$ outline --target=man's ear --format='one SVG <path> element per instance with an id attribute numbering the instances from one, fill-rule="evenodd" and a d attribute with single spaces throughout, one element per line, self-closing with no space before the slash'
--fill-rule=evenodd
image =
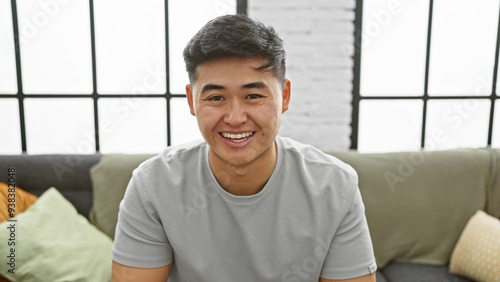
<path id="1" fill-rule="evenodd" d="M 289 79 L 285 79 L 285 80 L 282 93 L 282 113 L 286 112 L 288 109 L 290 103 L 291 95 L 291 83 Z"/>
<path id="2" fill-rule="evenodd" d="M 194 116 L 195 116 L 194 106 L 193 101 L 193 95 L 192 91 L 191 86 L 192 85 L 188 84 L 186 86 L 186 93 L 187 99 L 190 109 L 191 114 Z"/>

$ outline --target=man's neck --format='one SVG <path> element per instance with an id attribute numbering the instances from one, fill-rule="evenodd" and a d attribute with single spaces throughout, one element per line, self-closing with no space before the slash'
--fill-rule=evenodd
<path id="1" fill-rule="evenodd" d="M 259 193 L 265 186 L 273 172 L 277 161 L 277 146 L 275 141 L 259 158 L 244 166 L 235 166 L 225 163 L 219 158 L 213 156 L 214 153 L 210 152 L 209 161 L 213 172 L 220 186 L 229 193 L 238 196 L 247 196 Z M 224 169 L 212 169 L 216 167 L 224 167 Z"/>

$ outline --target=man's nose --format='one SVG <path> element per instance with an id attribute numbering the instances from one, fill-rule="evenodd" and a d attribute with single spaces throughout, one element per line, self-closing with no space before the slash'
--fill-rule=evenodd
<path id="1" fill-rule="evenodd" d="M 230 102 L 227 106 L 227 110 L 226 114 L 224 118 L 224 122 L 228 124 L 236 126 L 242 124 L 246 123 L 248 120 L 247 110 L 244 104 L 236 99 Z"/>

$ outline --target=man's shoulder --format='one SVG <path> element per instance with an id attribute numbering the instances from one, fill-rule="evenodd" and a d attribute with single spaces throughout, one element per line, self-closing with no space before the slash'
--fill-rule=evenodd
<path id="1" fill-rule="evenodd" d="M 171 170 L 177 170 L 183 168 L 190 168 L 194 165 L 199 164 L 200 159 L 203 158 L 203 153 L 205 150 L 206 143 L 202 140 L 197 140 L 195 141 L 181 144 L 167 147 L 157 155 L 145 161 L 138 166 L 137 171 L 144 173 L 149 173 L 157 171 L 166 172 L 166 169 Z"/>
<path id="2" fill-rule="evenodd" d="M 312 145 L 302 143 L 287 137 L 279 137 L 283 150 L 283 151 L 286 156 L 291 158 L 297 162 L 300 162 L 307 168 L 324 171 L 327 170 L 347 174 L 353 177 L 357 177 L 355 170 L 349 165 L 334 156 L 324 152 Z"/>
<path id="3" fill-rule="evenodd" d="M 284 154 L 283 165 L 287 168 L 285 174 L 291 179 L 299 180 L 302 185 L 308 189 L 302 189 L 313 197 L 319 197 L 323 201 L 328 201 L 332 204 L 326 205 L 327 209 L 333 208 L 333 210 L 338 211 L 344 208 L 353 200 L 353 196 L 356 192 L 358 188 L 358 177 L 356 171 L 349 165 L 334 156 L 330 155 L 311 145 L 304 144 L 288 138 L 281 138 L 281 143 Z"/>

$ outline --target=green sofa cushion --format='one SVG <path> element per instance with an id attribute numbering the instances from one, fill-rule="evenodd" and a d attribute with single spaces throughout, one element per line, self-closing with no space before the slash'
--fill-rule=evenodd
<path id="1" fill-rule="evenodd" d="M 89 223 L 87 219 L 78 213 L 74 207 L 54 188 L 50 188 L 40 196 L 38 200 L 25 211 L 13 218 L 16 222 L 3 221 L 0 225 L 0 253 L 3 257 L 0 269 L 1 275 L 12 281 L 87 281 L 91 282 L 98 281 L 111 281 L 111 258 L 112 240 Z M 10 263 L 11 259 L 6 256 L 14 256 L 15 265 L 7 265 L 6 261 Z M 14 273 L 8 271 L 15 266 Z M 11 248 L 15 248 L 15 252 L 11 252 Z M 10 224 L 15 224 L 14 229 Z"/>
<path id="2" fill-rule="evenodd" d="M 90 175 L 93 188 L 93 204 L 89 216 L 90 222 L 111 238 L 114 239 L 115 230 L 120 203 L 123 197 L 129 181 L 132 175 L 132 171 L 141 163 L 155 155 L 143 154 L 132 155 L 122 154 L 109 154 L 102 157 L 99 163 L 93 166 L 90 171 Z"/>
<path id="3" fill-rule="evenodd" d="M 359 185 L 366 208 L 366 213 L 378 265 L 380 269 L 392 260 L 439 265 L 447 264 L 453 249 L 467 221 L 477 210 L 486 208 L 486 198 L 491 180 L 490 171 L 490 154 L 488 150 L 475 149 L 457 149 L 457 150 L 376 154 L 361 154 L 353 152 L 331 153 L 353 167 L 359 175 Z"/>

